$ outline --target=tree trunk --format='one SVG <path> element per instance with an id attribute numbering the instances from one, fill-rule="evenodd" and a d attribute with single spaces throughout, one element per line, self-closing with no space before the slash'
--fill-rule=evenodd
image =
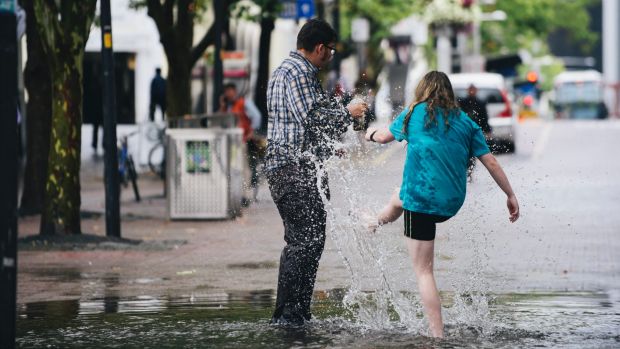
<path id="1" fill-rule="evenodd" d="M 82 83 L 84 50 L 94 16 L 96 4 L 96 0 L 68 1 L 57 2 L 42 0 L 34 0 L 34 6 L 39 32 L 50 70 L 50 77 L 52 84 L 52 124 L 45 190 L 44 207 L 41 217 L 40 234 L 44 235 L 65 234 L 81 234 L 80 219 L 80 170 L 82 103 L 83 94 Z"/>
<path id="2" fill-rule="evenodd" d="M 270 16 L 266 16 L 261 19 L 261 31 L 259 41 L 259 60 L 255 93 L 255 103 L 262 115 L 261 132 L 266 133 L 268 121 L 267 102 L 267 92 L 269 73 L 269 54 L 270 50 L 271 34 L 274 28 L 274 18 Z"/>
<path id="3" fill-rule="evenodd" d="M 185 52 L 176 52 L 175 54 L 174 65 L 168 58 L 169 66 L 169 71 L 166 86 L 167 102 L 168 104 L 166 113 L 168 118 L 174 119 L 187 114 L 191 114 L 191 69 L 192 67 L 189 62 L 189 51 Z"/>
<path id="4" fill-rule="evenodd" d="M 37 30 L 37 23 L 32 0 L 23 0 L 22 5 L 26 12 L 27 17 L 27 46 L 28 58 L 24 74 L 25 86 L 28 92 L 28 98 L 26 118 L 26 136 L 27 146 L 23 191 L 20 208 L 20 213 L 25 215 L 38 214 L 42 213 L 50 140 L 51 118 L 51 89 L 50 74 L 40 36 Z"/>
<path id="5" fill-rule="evenodd" d="M 213 44 L 215 39 L 215 31 L 213 25 L 195 47 L 192 47 L 193 41 L 193 29 L 195 17 L 194 9 L 196 1 L 192 0 L 167 0 L 163 3 L 159 0 L 146 0 L 147 12 L 156 24 L 167 59 L 169 68 L 166 91 L 167 97 L 167 117 L 171 119 L 181 117 L 192 112 L 191 95 L 191 72 L 194 65 L 202 56 L 207 47 Z M 235 1 L 223 0 L 223 6 L 226 12 L 224 19 L 224 31 L 228 39 L 226 48 L 235 48 L 230 38 L 228 27 L 229 19 L 229 5 Z"/>
<path id="6" fill-rule="evenodd" d="M 82 53 L 71 57 L 67 55 L 59 60 L 64 63 L 52 68 L 53 89 L 52 94 L 52 129 L 47 176 L 45 202 L 45 207 L 41 220 L 40 230 L 42 235 L 67 234 L 81 234 L 80 219 L 80 164 L 81 142 L 82 108 Z"/>

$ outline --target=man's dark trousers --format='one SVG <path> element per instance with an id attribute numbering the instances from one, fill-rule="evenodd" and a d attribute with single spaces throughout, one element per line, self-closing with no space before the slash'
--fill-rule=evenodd
<path id="1" fill-rule="evenodd" d="M 273 199 L 278 209 L 284 225 L 284 237 L 286 244 L 281 254 L 278 282 L 276 305 L 271 323 L 280 323 L 298 325 L 311 318 L 310 306 L 319 260 L 322 254 L 325 242 L 326 212 L 317 185 L 317 169 L 312 165 L 290 165 L 273 170 L 266 173 Z"/>

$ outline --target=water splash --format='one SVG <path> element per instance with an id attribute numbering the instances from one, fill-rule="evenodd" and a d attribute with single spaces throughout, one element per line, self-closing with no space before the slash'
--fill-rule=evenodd
<path id="1" fill-rule="evenodd" d="M 369 179 L 387 162 L 371 164 L 371 160 L 381 158 L 383 153 L 394 147 L 404 147 L 400 144 L 388 145 L 364 144 L 363 138 L 349 130 L 340 144 L 334 144 L 336 148 L 345 149 L 345 157 L 333 157 L 321 167 L 321 172 L 329 172 L 332 200 L 323 199 L 328 215 L 328 233 L 351 276 L 351 284 L 343 300 L 343 304 L 361 329 L 377 331 L 400 329 L 417 334 L 428 334 L 428 326 L 424 318 L 410 259 L 400 238 L 401 234 L 391 234 L 401 226 L 398 222 L 390 226 L 379 227 L 374 234 L 368 227 L 369 221 L 377 216 L 380 209 L 387 201 L 387 196 L 392 192 L 392 187 L 368 188 Z M 444 322 L 459 327 L 475 328 L 484 335 L 490 334 L 494 325 L 490 318 L 489 305 L 493 298 L 487 295 L 490 286 L 483 274 L 487 267 L 484 244 L 479 240 L 486 241 L 486 235 L 477 229 L 481 216 L 467 218 L 465 224 L 469 229 L 460 233 L 469 245 L 472 255 L 468 268 L 471 272 L 463 276 L 450 275 L 452 294 L 443 293 L 443 298 L 452 298 L 443 302 Z M 377 200 L 372 191 L 383 191 L 386 196 L 386 201 Z"/>

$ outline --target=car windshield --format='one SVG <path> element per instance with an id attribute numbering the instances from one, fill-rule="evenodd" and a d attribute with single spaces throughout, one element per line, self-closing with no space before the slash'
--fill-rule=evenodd
<path id="1" fill-rule="evenodd" d="M 560 103 L 589 102 L 598 102 L 602 100 L 602 91 L 601 84 L 598 82 L 589 81 L 591 82 L 576 82 L 564 83 L 556 85 L 555 93 L 556 95 L 556 101 Z"/>
<path id="2" fill-rule="evenodd" d="M 477 97 L 481 100 L 487 103 L 503 103 L 503 99 L 501 93 L 499 89 L 487 88 L 479 88 L 477 92 Z M 456 88 L 458 89 L 454 89 L 455 95 L 458 99 L 466 98 L 468 94 L 468 89 Z"/>

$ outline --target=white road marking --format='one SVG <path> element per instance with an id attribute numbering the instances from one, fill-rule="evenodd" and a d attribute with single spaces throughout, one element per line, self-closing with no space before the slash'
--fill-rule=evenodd
<path id="1" fill-rule="evenodd" d="M 547 123 L 544 127 L 542 131 L 540 136 L 536 142 L 536 143 L 532 152 L 532 157 L 533 159 L 537 159 L 541 156 L 548 141 L 552 126 L 552 124 L 551 123 Z"/>

